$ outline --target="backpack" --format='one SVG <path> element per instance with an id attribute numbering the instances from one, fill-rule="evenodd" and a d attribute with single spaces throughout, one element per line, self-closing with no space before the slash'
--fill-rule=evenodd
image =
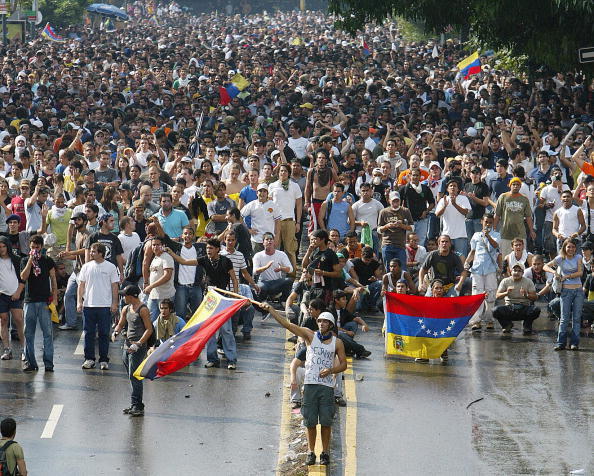
<path id="1" fill-rule="evenodd" d="M 12 476 L 17 473 L 17 469 L 15 466 L 15 470 L 12 474 L 9 470 L 7 462 L 6 452 L 10 446 L 16 442 L 13 440 L 8 440 L 4 445 L 0 447 L 0 476 Z"/>
<path id="2" fill-rule="evenodd" d="M 124 268 L 124 278 L 125 280 L 135 284 L 142 278 L 142 267 L 144 256 L 144 250 L 145 242 L 142 242 L 131 252 L 129 257 Z"/>

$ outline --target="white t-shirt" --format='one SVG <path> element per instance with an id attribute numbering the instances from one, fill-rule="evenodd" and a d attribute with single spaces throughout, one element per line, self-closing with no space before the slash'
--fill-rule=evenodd
<path id="1" fill-rule="evenodd" d="M 379 213 L 384 207 L 381 202 L 372 198 L 369 202 L 365 203 L 363 200 L 359 200 L 352 205 L 352 208 L 356 221 L 363 221 L 367 222 L 372 230 L 376 230 Z M 357 226 L 356 231 L 361 232 L 362 227 Z"/>
<path id="2" fill-rule="evenodd" d="M 245 205 L 241 210 L 242 217 L 251 216 L 251 228 L 257 231 L 257 234 L 251 236 L 252 241 L 259 243 L 263 243 L 263 234 L 267 232 L 275 234 L 275 220 L 279 220 L 281 216 L 276 204 L 271 199 L 264 203 L 254 199 L 253 201 Z"/>
<path id="3" fill-rule="evenodd" d="M 165 269 L 174 269 L 174 262 L 172 257 L 167 253 L 163 252 L 160 256 L 154 256 L 154 257 L 150 265 L 150 283 L 153 283 L 160 279 L 165 273 Z M 175 294 L 174 277 L 172 272 L 171 278 L 165 283 L 150 290 L 149 299 L 161 299 L 172 298 Z"/>
<path id="4" fill-rule="evenodd" d="M 125 261 L 127 261 L 131 253 L 141 242 L 139 235 L 135 231 L 130 235 L 126 235 L 125 233 L 121 232 L 118 237 L 122 245 L 123 251 L 123 256 Z"/>
<path id="5" fill-rule="evenodd" d="M 562 206 L 553 214 L 557 216 L 559 222 L 558 227 L 558 231 L 560 235 L 567 238 L 579 231 L 580 225 L 578 218 L 578 212 L 580 208 L 574 205 L 573 205 L 568 209 Z"/>
<path id="6" fill-rule="evenodd" d="M 280 214 L 280 220 L 291 219 L 295 220 L 295 205 L 297 200 L 302 198 L 302 193 L 298 184 L 290 180 L 288 190 L 285 191 L 280 181 L 276 181 L 269 186 L 269 195 L 277 207 Z"/>
<path id="7" fill-rule="evenodd" d="M 292 265 L 286 254 L 282 251 L 276 250 L 273 255 L 268 255 L 265 251 L 261 251 L 255 254 L 253 258 L 253 266 L 254 270 L 267 265 L 271 260 L 274 263 L 260 275 L 260 281 L 269 281 L 283 278 L 283 273 L 280 271 L 274 271 L 280 267 L 278 266 L 288 267 L 292 272 L 293 268 Z"/>
<path id="8" fill-rule="evenodd" d="M 19 283 L 17 277 L 15 273 L 14 267 L 10 258 L 0 259 L 0 293 L 9 296 L 11 296 L 17 291 Z M 17 272 L 20 270 L 16 270 Z"/>
<path id="9" fill-rule="evenodd" d="M 561 197 L 561 193 L 559 193 L 556 187 L 552 185 L 547 185 L 541 190 L 540 194 L 540 198 L 544 200 L 545 204 L 552 202 L 554 204 L 552 208 L 547 208 L 546 211 L 545 221 L 552 222 L 554 212 L 562 206 Z M 569 186 L 563 183 L 562 191 L 569 190 Z"/>
<path id="10" fill-rule="evenodd" d="M 297 158 L 301 159 L 306 156 L 306 151 L 307 147 L 310 143 L 308 139 L 303 137 L 296 139 L 289 137 L 288 140 L 288 144 L 295 154 Z"/>
<path id="11" fill-rule="evenodd" d="M 442 234 L 447 235 L 452 239 L 463 238 L 467 238 L 465 223 L 466 217 L 453 205 L 449 196 L 441 198 L 436 209 L 436 213 L 446 207 L 444 212 L 441 216 L 443 227 Z M 466 196 L 458 195 L 456 198 L 456 202 L 460 208 L 461 207 L 470 211 L 471 207 L 469 200 Z M 445 204 L 445 200 L 447 197 L 447 207 Z"/>
<path id="12" fill-rule="evenodd" d="M 196 266 L 192 265 L 181 265 L 180 263 L 178 273 L 178 281 L 180 285 L 192 285 L 195 283 L 196 271 Z M 195 248 L 192 244 L 189 248 L 183 245 L 180 252 L 181 257 L 186 260 L 193 260 L 197 259 L 197 253 Z"/>
<path id="13" fill-rule="evenodd" d="M 95 260 L 87 262 L 83 265 L 77 277 L 78 283 L 85 282 L 85 288 L 83 298 L 83 303 L 84 307 L 110 307 L 113 301 L 112 288 L 112 283 L 119 283 L 119 277 L 117 269 L 115 265 L 108 261 L 104 261 L 98 264 Z"/>

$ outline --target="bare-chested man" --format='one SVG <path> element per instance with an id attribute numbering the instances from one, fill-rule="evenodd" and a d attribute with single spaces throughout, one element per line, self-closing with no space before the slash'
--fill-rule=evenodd
<path id="1" fill-rule="evenodd" d="M 316 166 L 308 171 L 305 190 L 305 207 L 309 210 L 312 217 L 310 225 L 310 231 L 317 228 L 315 224 L 321 205 L 331 191 L 333 185 L 338 179 L 337 173 L 333 168 L 329 166 L 329 157 L 328 152 L 324 149 L 318 149 L 316 152 Z"/>

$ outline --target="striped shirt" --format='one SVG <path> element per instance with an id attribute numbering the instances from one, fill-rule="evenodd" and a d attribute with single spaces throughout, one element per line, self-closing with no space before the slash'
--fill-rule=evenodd
<path id="1" fill-rule="evenodd" d="M 239 283 L 241 270 L 247 268 L 247 265 L 244 256 L 240 251 L 236 250 L 232 253 L 230 253 L 226 250 L 222 249 L 220 253 L 222 256 L 226 256 L 232 263 L 234 271 L 236 276 Z M 231 280 L 229 285 L 232 286 Z"/>

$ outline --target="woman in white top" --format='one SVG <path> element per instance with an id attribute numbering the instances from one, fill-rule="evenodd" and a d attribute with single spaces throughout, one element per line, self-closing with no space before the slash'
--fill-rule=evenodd
<path id="1" fill-rule="evenodd" d="M 511 271 L 516 264 L 520 263 L 524 265 L 524 269 L 528 269 L 532 265 L 533 255 L 525 250 L 524 240 L 517 238 L 511 241 L 512 248 L 512 252 L 504 257 L 503 262 L 503 273 L 506 277 L 511 275 Z"/>

